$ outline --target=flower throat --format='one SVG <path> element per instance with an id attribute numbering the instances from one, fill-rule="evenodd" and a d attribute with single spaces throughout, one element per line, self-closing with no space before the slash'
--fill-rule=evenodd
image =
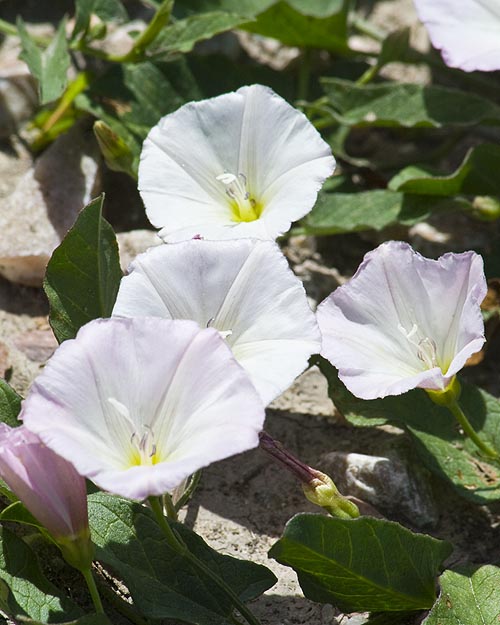
<path id="1" fill-rule="evenodd" d="M 237 222 L 251 222 L 259 219 L 262 213 L 262 206 L 250 194 L 247 188 L 247 178 L 242 172 L 237 175 L 225 172 L 215 178 L 227 188 L 225 190 L 232 203 L 230 203 L 233 220 Z"/>

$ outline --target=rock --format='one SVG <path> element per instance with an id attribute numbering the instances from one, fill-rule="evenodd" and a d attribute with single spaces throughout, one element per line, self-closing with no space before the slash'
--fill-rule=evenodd
<path id="1" fill-rule="evenodd" d="M 331 476 L 343 494 L 356 497 L 369 503 L 388 517 L 403 518 L 416 528 L 433 528 L 438 522 L 438 513 L 426 473 L 416 465 L 411 465 L 395 451 L 390 451 L 384 456 L 372 456 L 356 453 L 332 452 L 323 456 L 317 466 L 323 471 Z"/>
<path id="2" fill-rule="evenodd" d="M 50 357 L 58 346 L 57 341 L 51 329 L 41 330 L 28 331 L 14 340 L 15 347 L 25 354 L 29 360 L 40 363 L 45 363 Z"/>
<path id="3" fill-rule="evenodd" d="M 133 231 L 118 233 L 117 238 L 120 256 L 120 263 L 123 271 L 126 272 L 130 264 L 138 254 L 145 252 L 149 248 L 163 243 L 156 232 L 151 230 L 133 230 Z"/>
<path id="4" fill-rule="evenodd" d="M 2 342 L 0 342 L 0 377 L 4 379 L 6 373 L 10 367 L 10 356 L 8 347 Z"/>
<path id="5" fill-rule="evenodd" d="M 74 222 L 80 210 L 98 191 L 98 149 L 92 133 L 77 125 L 56 140 L 19 179 L 12 193 L 0 202 L 0 274 L 9 280 L 29 286 L 41 286 L 48 260 Z"/>

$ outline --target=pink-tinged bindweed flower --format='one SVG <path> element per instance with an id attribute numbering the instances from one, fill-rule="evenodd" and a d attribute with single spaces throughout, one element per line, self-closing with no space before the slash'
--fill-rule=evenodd
<path id="1" fill-rule="evenodd" d="M 477 70 L 484 71 L 492 71 L 500 69 L 500 3 L 496 0 L 414 0 L 420 20 L 425 24 L 434 47 L 441 50 L 443 59 L 448 66 L 461 69 L 468 72 Z"/>
<path id="2" fill-rule="evenodd" d="M 167 242 L 186 240 L 198 235 L 208 239 L 232 239 L 246 237 L 273 239 L 288 230 L 292 222 L 306 215 L 313 206 L 322 183 L 334 172 L 335 161 L 328 146 L 305 116 L 268 88 L 257 84 L 207 100 L 189 103 L 162 119 L 150 132 L 144 143 L 139 170 L 139 189 L 145 205 L 148 218 L 155 227 L 161 228 L 159 235 Z"/>
<path id="3" fill-rule="evenodd" d="M 12 428 L 0 422 L 0 476 L 36 519 L 44 526 L 61 548 L 68 561 L 79 568 L 89 566 L 92 559 L 92 550 L 88 523 L 87 500 L 85 480 L 70 463 L 44 444 L 39 437 L 25 427 Z"/>
<path id="4" fill-rule="evenodd" d="M 486 294 L 486 284 L 481 257 L 472 251 L 459 254 L 448 253 L 436 260 L 427 259 L 417 253 L 406 243 L 390 241 L 367 254 L 355 275 L 349 282 L 335 290 L 318 308 L 317 317 L 323 339 L 322 355 L 338 368 L 340 378 L 351 392 L 358 397 L 368 399 L 400 394 L 417 387 L 432 391 L 444 391 L 453 381 L 454 377 L 472 354 L 480 350 L 485 340 L 480 305 Z"/>
<path id="5" fill-rule="evenodd" d="M 201 328 L 214 327 L 228 343 L 235 357 L 247 372 L 265 404 L 281 394 L 306 367 L 309 357 L 320 350 L 320 335 L 315 316 L 310 309 L 302 283 L 291 271 L 285 258 L 274 242 L 241 239 L 234 241 L 211 241 L 195 240 L 153 248 L 141 255 L 132 263 L 129 274 L 122 279 L 113 315 L 126 317 L 149 316 L 180 319 L 193 319 Z"/>
<path id="6" fill-rule="evenodd" d="M 210 463 L 257 446 L 259 432 L 264 422 L 264 407 L 253 386 L 215 329 L 199 329 L 195 322 L 152 318 L 121 319 L 113 318 L 93 321 L 81 328 L 75 339 L 64 342 L 57 350 L 33 385 L 20 414 L 27 428 L 37 433 L 47 446 L 72 462 L 78 472 L 92 480 L 101 488 L 128 498 L 141 500 L 151 495 L 159 495 L 172 490 L 188 476 Z"/>

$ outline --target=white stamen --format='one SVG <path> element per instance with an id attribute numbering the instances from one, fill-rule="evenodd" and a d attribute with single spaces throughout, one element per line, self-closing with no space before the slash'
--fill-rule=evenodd
<path id="1" fill-rule="evenodd" d="M 216 176 L 216 180 L 222 183 L 226 186 L 226 193 L 237 205 L 238 216 L 241 221 L 252 221 L 258 217 L 255 212 L 256 203 L 255 199 L 251 197 L 247 189 L 247 178 L 243 173 L 233 174 L 225 171 L 223 174 Z"/>
<path id="2" fill-rule="evenodd" d="M 225 339 L 231 335 L 233 334 L 232 330 L 219 330 L 216 328 L 222 338 Z M 211 326 L 215 318 L 216 317 L 211 317 L 207 323 L 207 328 Z"/>
<path id="3" fill-rule="evenodd" d="M 439 366 L 437 360 L 437 347 L 435 341 L 429 337 L 425 337 L 418 339 L 419 329 L 416 323 L 413 324 L 411 330 L 407 331 L 402 324 L 398 323 L 398 330 L 404 335 L 408 342 L 417 348 L 417 357 L 430 369 Z"/>

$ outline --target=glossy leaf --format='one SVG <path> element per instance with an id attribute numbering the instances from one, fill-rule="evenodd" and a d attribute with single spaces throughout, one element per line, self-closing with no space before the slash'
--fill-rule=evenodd
<path id="1" fill-rule="evenodd" d="M 500 621 L 500 603 L 499 599 L 500 577 L 500 568 L 490 565 L 474 567 L 462 567 L 454 571 L 450 570 L 445 571 L 439 579 L 441 591 L 439 598 L 422 625 L 455 625 L 466 624 L 497 625 Z"/>
<path id="2" fill-rule="evenodd" d="M 25 542 L 8 530 L 0 527 L 0 608 L 16 620 L 20 617 L 27 617 L 41 623 L 54 622 L 60 622 L 78 618 L 82 613 L 81 609 L 55 587 L 43 574 L 37 562 L 36 555 Z"/>
<path id="3" fill-rule="evenodd" d="M 49 322 L 59 342 L 74 337 L 81 326 L 95 318 L 111 316 L 122 274 L 120 269 L 118 249 L 115 235 L 111 227 L 102 217 L 102 206 L 104 196 L 100 196 L 85 207 L 60 245 L 54 252 L 48 264 L 44 284 L 44 288 L 50 304 Z"/>
<path id="4" fill-rule="evenodd" d="M 320 515 L 300 514 L 287 523 L 283 537 L 271 548 L 269 555 L 282 564 L 290 566 L 297 572 L 300 584 L 305 596 L 314 601 L 333 604 L 344 612 L 363 611 L 404 611 L 430 608 L 435 600 L 435 581 L 443 560 L 449 556 L 452 550 L 451 545 L 426 535 L 413 533 L 396 523 L 364 516 L 355 520 L 344 520 Z"/>
<path id="5" fill-rule="evenodd" d="M 426 219 L 434 212 L 444 212 L 458 210 L 468 210 L 472 207 L 466 200 L 460 199 L 413 195 L 387 190 L 374 190 L 355 193 L 338 193 L 320 192 L 317 202 L 310 214 L 300 223 L 307 234 L 324 235 L 361 231 L 371 229 L 380 230 L 388 226 L 398 223 L 410 225 Z"/>
<path id="6" fill-rule="evenodd" d="M 22 424 L 17 418 L 21 408 L 22 397 L 16 393 L 16 392 L 5 380 L 0 378 L 0 421 L 3 422 L 12 427 L 17 427 Z"/>
<path id="7" fill-rule="evenodd" d="M 471 92 L 467 92 L 435 86 L 424 86 L 416 84 L 386 83 L 362 86 L 346 80 L 334 78 L 323 78 L 322 83 L 332 109 L 332 115 L 343 125 L 361 127 L 365 126 L 422 127 L 438 128 L 449 125 L 458 126 L 471 126 L 479 124 L 491 124 L 498 125 L 500 121 L 500 107 L 493 102 Z"/>
<path id="8" fill-rule="evenodd" d="M 495 144 L 483 144 L 470 149 L 459 167 L 449 175 L 437 175 L 417 166 L 410 166 L 398 173 L 389 183 L 389 188 L 395 191 L 438 196 L 444 196 L 460 194 L 495 195 L 500 195 L 500 179 L 498 175 L 500 168 L 500 146 Z"/>
<path id="9" fill-rule="evenodd" d="M 328 381 L 330 397 L 347 420 L 357 426 L 372 426 L 390 422 L 404 428 L 409 432 L 422 462 L 434 473 L 451 484 L 461 496 L 483 504 L 500 499 L 500 464 L 486 461 L 479 454 L 475 445 L 459 431 L 458 424 L 446 408 L 434 404 L 422 389 L 416 389 L 403 395 L 373 400 L 361 400 L 352 395 L 339 380 L 335 368 L 324 359 L 320 359 L 319 364 Z M 500 400 L 473 386 L 463 385 L 459 403 L 479 436 L 496 449 L 500 449 Z"/>
<path id="10" fill-rule="evenodd" d="M 200 573 L 186 560 L 180 556 L 168 546 L 161 530 L 149 510 L 143 506 L 114 496 L 100 493 L 89 496 L 89 517 L 93 539 L 97 547 L 97 558 L 110 566 L 120 575 L 130 591 L 136 606 L 146 617 L 157 619 L 172 618 L 199 625 L 230 625 L 232 608 L 227 599 L 210 580 L 200 577 Z M 194 554 L 223 579 L 243 601 L 250 601 L 272 586 L 276 580 L 273 574 L 265 567 L 219 554 L 213 550 L 197 535 L 183 525 L 175 523 L 173 526 L 189 549 Z"/>
<path id="11" fill-rule="evenodd" d="M 304 2 L 289 3 L 282 1 L 274 4 L 265 11 L 257 16 L 256 21 L 243 25 L 244 29 L 257 34 L 277 39 L 286 45 L 293 46 L 319 48 L 334 52 L 348 54 L 349 50 L 347 43 L 347 11 L 340 8 L 338 12 L 331 14 L 326 17 L 319 17 L 301 12 L 304 8 Z"/>
<path id="12" fill-rule="evenodd" d="M 65 89 L 67 82 L 67 74 L 70 64 L 70 59 L 65 31 L 66 25 L 66 18 L 61 21 L 54 37 L 46 49 L 42 51 L 37 45 L 28 32 L 22 18 L 18 16 L 17 26 L 22 46 L 22 52 L 19 57 L 26 62 L 33 76 L 37 79 L 41 105 L 50 102 L 58 98 Z"/>
<path id="13" fill-rule="evenodd" d="M 197 42 L 209 39 L 215 35 L 234 28 L 245 22 L 249 18 L 240 15 L 221 11 L 215 11 L 192 16 L 178 21 L 163 29 L 155 40 L 154 44 L 148 49 L 148 54 L 155 59 L 166 59 L 171 55 L 177 53 L 189 53 Z"/>

